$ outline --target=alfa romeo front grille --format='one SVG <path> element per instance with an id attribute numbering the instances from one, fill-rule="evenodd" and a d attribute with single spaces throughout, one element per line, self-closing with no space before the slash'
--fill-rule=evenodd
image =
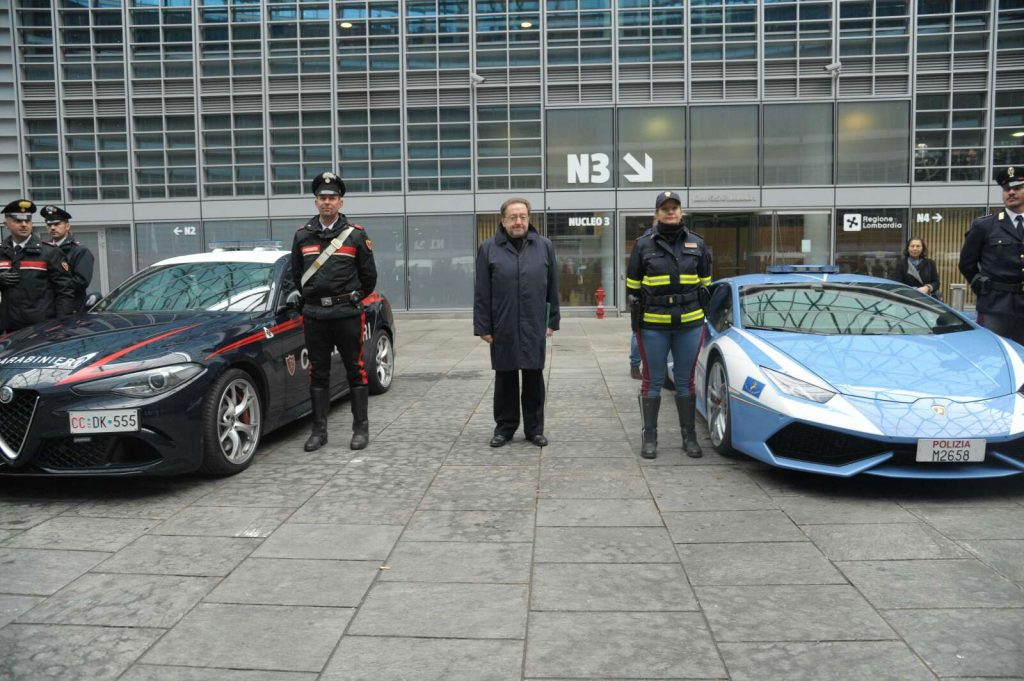
<path id="1" fill-rule="evenodd" d="M 38 400 L 38 395 L 35 391 L 27 390 L 14 390 L 14 396 L 11 402 L 5 404 L 0 401 L 0 440 L 7 449 L 19 454 L 29 432 Z"/>

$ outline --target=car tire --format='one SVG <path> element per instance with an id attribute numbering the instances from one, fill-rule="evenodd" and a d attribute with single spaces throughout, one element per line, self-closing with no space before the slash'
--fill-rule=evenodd
<path id="1" fill-rule="evenodd" d="M 390 335 L 382 329 L 377 329 L 373 334 L 369 342 L 364 346 L 364 364 L 368 379 L 368 389 L 370 394 L 375 395 L 387 392 L 391 385 L 394 373 L 394 349 Z"/>
<path id="2" fill-rule="evenodd" d="M 712 363 L 708 372 L 705 392 L 706 422 L 713 449 L 720 455 L 727 455 L 733 453 L 731 429 L 731 408 L 728 375 L 722 358 L 716 358 Z"/>
<path id="3" fill-rule="evenodd" d="M 228 369 L 212 384 L 202 408 L 203 459 L 200 469 L 207 474 L 223 476 L 236 474 L 248 468 L 253 459 L 260 440 L 262 424 L 262 404 L 258 390 L 251 376 L 241 369 Z"/>

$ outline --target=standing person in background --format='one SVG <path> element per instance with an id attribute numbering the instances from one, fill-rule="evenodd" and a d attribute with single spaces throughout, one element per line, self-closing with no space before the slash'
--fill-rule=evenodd
<path id="1" fill-rule="evenodd" d="M 524 198 L 511 198 L 501 205 L 501 223 L 495 236 L 481 245 L 477 256 L 474 293 L 474 334 L 490 345 L 491 365 L 495 373 L 494 406 L 495 431 L 489 446 L 500 447 L 511 441 L 520 424 L 520 400 L 526 439 L 540 448 L 549 444 L 544 432 L 544 410 L 545 388 L 543 380 L 547 338 L 559 329 L 560 320 L 556 257 L 551 241 L 540 235 L 530 223 L 530 203 Z M 519 376 L 522 372 L 522 393 L 520 397 Z"/>
<path id="2" fill-rule="evenodd" d="M 40 241 L 32 232 L 32 216 L 37 209 L 31 200 L 21 199 L 8 203 L 3 210 L 5 226 L 10 234 L 0 246 L 0 331 L 8 333 L 48 319 L 59 318 L 72 314 L 74 302 L 74 288 L 69 263 L 59 249 Z"/>
<path id="3" fill-rule="evenodd" d="M 365 314 L 361 301 L 375 289 L 377 277 L 371 241 L 362 227 L 348 222 L 347 217 L 340 212 L 346 185 L 336 173 L 324 172 L 311 181 L 317 214 L 295 233 L 292 248 L 292 274 L 303 301 L 304 331 L 310 364 L 310 390 L 313 414 L 312 432 L 304 446 L 305 451 L 314 451 L 328 442 L 327 419 L 330 406 L 330 373 L 331 353 L 337 348 L 346 370 L 353 418 L 351 449 L 360 450 L 368 446 L 368 379 L 363 362 L 363 331 L 365 327 Z"/>
<path id="4" fill-rule="evenodd" d="M 908 240 L 904 252 L 904 256 L 898 263 L 896 280 L 916 288 L 923 293 L 939 298 L 941 297 L 939 291 L 940 281 L 935 262 L 927 256 L 927 248 L 922 238 L 915 237 Z"/>
<path id="5" fill-rule="evenodd" d="M 79 243 L 71 233 L 70 214 L 57 206 L 47 205 L 40 210 L 40 215 L 46 223 L 51 240 L 47 243 L 60 249 L 69 264 L 75 291 L 74 306 L 74 313 L 84 312 L 87 291 L 92 279 L 94 267 L 94 256 L 87 248 Z"/>
<path id="6" fill-rule="evenodd" d="M 1024 174 L 1012 166 L 995 169 L 994 180 L 1001 185 L 1004 210 L 976 219 L 967 234 L 960 253 L 959 270 L 967 280 L 977 297 L 978 323 L 999 335 L 1024 345 L 1024 228 Z"/>
<path id="7" fill-rule="evenodd" d="M 702 337 L 706 288 L 711 281 L 712 258 L 701 237 L 684 228 L 680 194 L 666 190 L 657 196 L 655 206 L 655 224 L 651 234 L 640 238 L 634 245 L 628 264 L 626 286 L 630 296 L 632 325 L 638 341 L 643 367 L 639 399 L 643 424 L 641 456 L 651 459 L 657 456 L 657 425 L 667 357 L 671 350 L 676 391 L 675 401 L 686 455 L 696 458 L 703 455 L 695 433 L 695 398 L 691 392 L 690 377 Z"/>

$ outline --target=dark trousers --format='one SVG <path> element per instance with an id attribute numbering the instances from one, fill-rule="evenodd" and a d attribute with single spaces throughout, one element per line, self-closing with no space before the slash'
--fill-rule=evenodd
<path id="1" fill-rule="evenodd" d="M 365 312 L 358 315 L 335 319 L 315 319 L 308 316 L 304 316 L 304 331 L 310 366 L 310 387 L 329 389 L 330 385 L 330 376 L 331 354 L 336 346 L 345 367 L 347 379 L 350 387 L 366 385 L 368 381 L 363 360 L 363 337 L 365 326 Z"/>
<path id="2" fill-rule="evenodd" d="M 495 371 L 494 407 L 495 433 L 511 438 L 519 427 L 520 421 L 520 399 L 519 370 Z M 544 411 L 545 389 L 543 378 L 543 369 L 522 369 L 522 389 L 521 400 L 524 429 L 527 438 L 544 433 Z"/>
<path id="3" fill-rule="evenodd" d="M 1001 314 L 979 313 L 978 317 L 978 321 L 980 325 L 1001 336 L 1012 340 L 1020 344 L 1024 345 L 1024 319 L 1017 315 L 1011 314 Z"/>

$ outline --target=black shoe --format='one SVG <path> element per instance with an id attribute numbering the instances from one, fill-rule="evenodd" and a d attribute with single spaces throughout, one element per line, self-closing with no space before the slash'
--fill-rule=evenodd
<path id="1" fill-rule="evenodd" d="M 495 448 L 504 446 L 512 439 L 501 434 L 495 434 L 492 438 L 489 443 L 490 446 Z"/>
<path id="2" fill-rule="evenodd" d="M 543 447 L 548 446 L 548 439 L 542 434 L 537 434 L 528 438 L 531 443 L 539 447 Z"/>

